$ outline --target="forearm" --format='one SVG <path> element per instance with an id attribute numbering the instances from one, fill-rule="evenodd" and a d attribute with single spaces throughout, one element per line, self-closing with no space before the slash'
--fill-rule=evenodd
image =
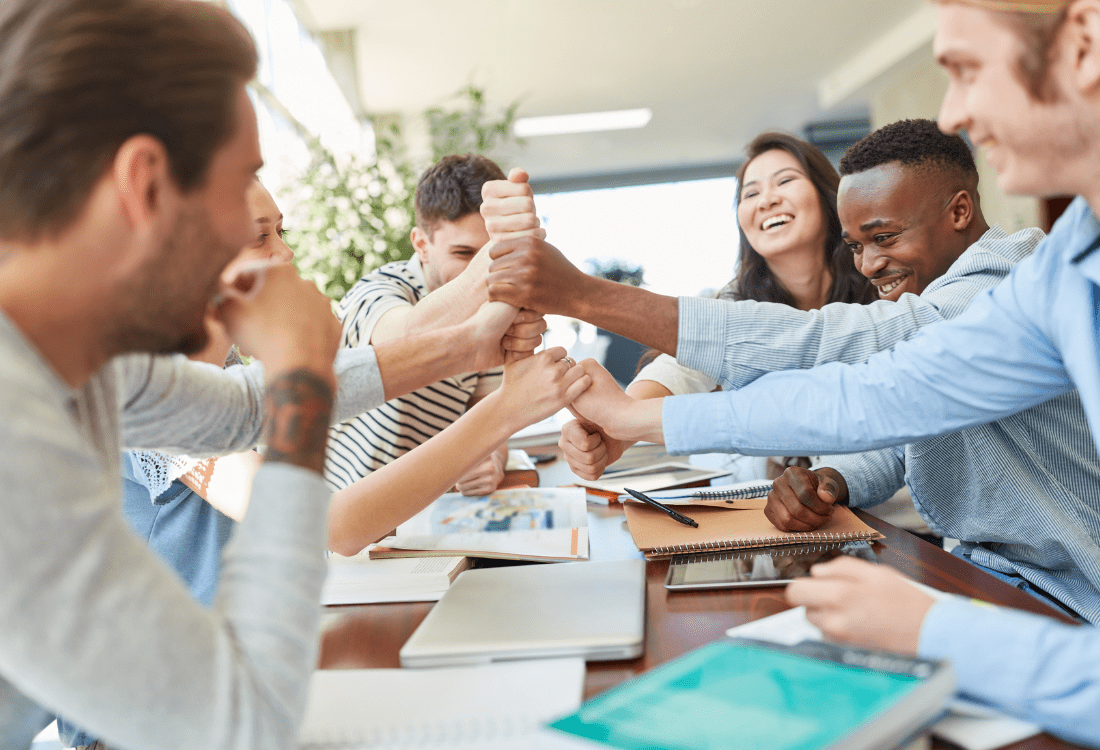
<path id="1" fill-rule="evenodd" d="M 631 285 L 585 276 L 584 288 L 564 301 L 560 314 L 579 319 L 665 353 L 675 355 L 679 312 L 677 298 L 657 294 Z"/>
<path id="2" fill-rule="evenodd" d="M 466 332 L 459 326 L 420 334 L 376 345 L 374 349 L 382 379 L 385 400 L 390 400 L 469 369 L 473 344 L 467 340 Z"/>
<path id="3" fill-rule="evenodd" d="M 456 481 L 523 425 L 494 407 L 499 391 L 488 396 L 440 433 L 403 456 L 334 494 L 330 522 L 330 549 L 344 555 L 355 554 L 413 516 L 454 485 Z"/>
<path id="4" fill-rule="evenodd" d="M 977 301 L 960 317 L 925 328 L 918 336 L 857 365 L 827 364 L 809 371 L 774 372 L 735 392 L 677 397 L 665 400 L 665 442 L 673 454 L 712 450 L 731 451 L 752 455 L 812 455 L 863 451 L 904 444 L 1000 419 L 1067 392 L 1073 387 L 1058 353 L 1031 319 L 1038 317 L 1005 296 L 1023 294 L 1007 282 Z"/>
<path id="5" fill-rule="evenodd" d="M 457 277 L 428 294 L 408 310 L 405 316 L 401 335 L 412 336 L 459 324 L 473 315 L 488 298 L 486 279 L 489 262 L 488 245 L 480 251 Z"/>
<path id="6" fill-rule="evenodd" d="M 923 327 L 941 320 L 942 316 L 933 301 L 907 294 L 900 302 L 881 301 L 866 305 L 835 303 L 817 310 L 801 311 L 786 305 L 748 300 L 736 301 L 684 297 L 679 299 L 677 361 L 721 383 L 728 389 L 740 388 L 769 372 L 810 368 L 829 362 L 858 363 L 913 336 Z M 977 290 L 970 285 L 955 284 L 955 295 L 972 299 Z"/>
<path id="7" fill-rule="evenodd" d="M 678 363 L 676 359 L 666 354 L 662 354 L 640 370 L 628 390 L 627 394 L 639 398 L 646 398 L 709 392 L 719 389 L 717 383 L 707 375 Z M 634 388 L 647 382 L 655 389 L 650 393 L 635 392 Z"/>
<path id="8" fill-rule="evenodd" d="M 664 440 L 662 413 L 662 405 L 668 399 L 655 397 L 635 401 L 621 409 L 617 409 L 615 414 L 607 419 L 608 423 L 599 425 L 609 436 L 629 444 L 641 441 L 663 444 Z"/>

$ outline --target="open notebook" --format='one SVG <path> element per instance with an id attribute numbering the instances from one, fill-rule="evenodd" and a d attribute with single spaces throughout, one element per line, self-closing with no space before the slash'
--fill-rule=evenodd
<path id="1" fill-rule="evenodd" d="M 826 524 L 812 532 L 786 532 L 778 530 L 764 515 L 763 504 L 767 501 L 761 497 L 756 508 L 736 509 L 702 506 L 681 506 L 682 512 L 697 522 L 698 529 L 677 522 L 660 510 L 636 503 L 624 503 L 628 527 L 637 547 L 650 559 L 689 553 L 790 544 L 881 539 L 883 535 L 868 526 L 845 506 L 836 506 L 833 515 Z"/>
<path id="2" fill-rule="evenodd" d="M 589 559 L 589 545 L 586 506 L 583 491 L 578 488 L 515 488 L 499 490 L 487 496 L 466 497 L 456 493 L 445 494 L 400 527 L 395 536 L 387 537 L 369 550 L 370 559 L 399 557 L 462 556 L 541 561 L 572 561 Z"/>

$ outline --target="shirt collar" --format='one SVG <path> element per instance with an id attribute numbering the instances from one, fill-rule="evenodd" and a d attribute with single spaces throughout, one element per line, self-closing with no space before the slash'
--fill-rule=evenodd
<path id="1" fill-rule="evenodd" d="M 415 252 L 407 262 L 406 269 L 410 276 L 418 283 L 425 294 L 429 291 L 426 282 L 423 270 L 418 256 Z"/>

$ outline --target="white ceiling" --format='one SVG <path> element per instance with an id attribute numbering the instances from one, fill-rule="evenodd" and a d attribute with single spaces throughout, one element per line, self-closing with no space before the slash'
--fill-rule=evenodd
<path id="1" fill-rule="evenodd" d="M 763 129 L 780 128 L 799 133 L 806 122 L 866 113 L 866 95 L 859 85 L 881 65 L 892 65 L 911 37 L 924 35 L 927 0 L 792 0 L 788 2 L 756 0 L 310 0 L 294 0 L 304 23 L 314 31 L 355 30 L 359 100 L 366 112 L 414 114 L 440 103 L 469 82 L 485 88 L 491 104 L 502 106 L 519 98 L 521 116 L 649 107 L 654 112 L 650 125 L 638 130 L 532 138 L 512 162 L 527 166 L 535 177 L 555 177 L 735 162 L 746 142 Z M 819 88 L 839 83 L 845 99 L 827 110 L 819 105 Z"/>

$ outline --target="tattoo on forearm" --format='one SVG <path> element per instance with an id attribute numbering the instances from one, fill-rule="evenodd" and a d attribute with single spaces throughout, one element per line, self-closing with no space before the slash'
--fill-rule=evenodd
<path id="1" fill-rule="evenodd" d="M 328 429 L 334 401 L 334 390 L 328 382 L 309 370 L 295 370 L 277 378 L 269 384 L 267 391 L 268 422 L 264 441 L 267 445 L 266 460 L 291 463 L 320 473 L 323 469 Z"/>

